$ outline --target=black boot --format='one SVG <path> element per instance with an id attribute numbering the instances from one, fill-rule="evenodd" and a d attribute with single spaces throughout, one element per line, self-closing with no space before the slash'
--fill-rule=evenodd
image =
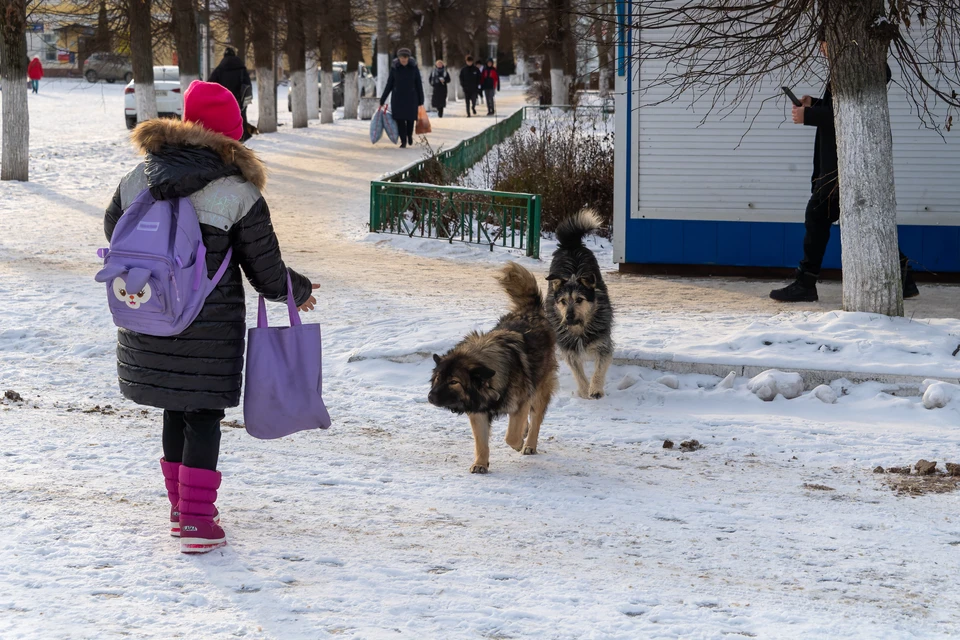
<path id="1" fill-rule="evenodd" d="M 818 301 L 818 295 L 816 284 L 819 275 L 798 271 L 796 279 L 793 283 L 784 288 L 771 291 L 770 298 L 780 302 L 813 302 Z"/>
<path id="2" fill-rule="evenodd" d="M 920 295 L 920 292 L 912 274 L 912 270 L 908 267 L 904 267 L 902 270 L 902 294 L 904 299 L 914 298 Z"/>

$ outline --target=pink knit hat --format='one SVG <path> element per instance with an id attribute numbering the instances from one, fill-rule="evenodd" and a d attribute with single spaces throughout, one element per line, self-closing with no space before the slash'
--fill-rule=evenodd
<path id="1" fill-rule="evenodd" d="M 190 84 L 183 97 L 183 120 L 197 123 L 207 129 L 221 134 L 239 141 L 243 133 L 243 124 L 240 110 L 236 99 L 233 94 L 220 84 L 196 80 Z"/>

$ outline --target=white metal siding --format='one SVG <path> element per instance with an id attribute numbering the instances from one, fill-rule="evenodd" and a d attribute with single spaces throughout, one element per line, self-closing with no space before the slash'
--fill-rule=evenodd
<path id="1" fill-rule="evenodd" d="M 709 95 L 697 101 L 688 94 L 673 102 L 655 104 L 669 96 L 669 89 L 649 86 L 660 70 L 646 63 L 639 74 L 639 85 L 648 89 L 635 95 L 640 118 L 634 134 L 639 154 L 636 170 L 640 187 L 636 190 L 637 207 L 631 214 L 638 218 L 801 222 L 810 190 L 815 128 L 792 124 L 789 100 L 783 95 L 775 78 L 771 78 L 755 95 L 750 105 L 738 108 L 734 114 L 722 119 L 716 112 L 701 124 L 710 106 Z M 895 75 L 888 88 L 894 141 L 895 167 L 899 222 L 905 224 L 960 224 L 960 130 L 944 134 L 947 142 L 935 131 L 923 128 L 900 83 L 899 70 L 891 63 Z M 796 95 L 822 96 L 824 82 L 814 80 L 791 87 Z"/>

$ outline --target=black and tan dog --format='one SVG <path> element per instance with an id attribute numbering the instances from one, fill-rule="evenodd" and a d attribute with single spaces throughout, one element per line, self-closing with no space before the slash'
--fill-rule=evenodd
<path id="1" fill-rule="evenodd" d="M 501 317 L 494 329 L 488 333 L 472 332 L 444 356 L 434 355 L 436 365 L 432 377 L 432 387 L 428 397 L 430 403 L 458 414 L 468 414 L 475 441 L 475 461 L 469 470 L 473 473 L 487 473 L 489 468 L 489 433 L 492 420 L 505 414 L 510 415 L 505 439 L 508 445 L 525 455 L 536 454 L 539 431 L 550 401 L 557 387 L 556 341 L 554 332 L 545 316 L 543 300 L 535 277 L 525 268 L 511 262 L 503 270 L 499 281 L 511 299 L 513 310 Z"/>
<path id="2" fill-rule="evenodd" d="M 578 393 L 582 398 L 603 398 L 606 374 L 613 358 L 613 343 L 612 338 L 613 312 L 599 266 L 594 253 L 583 244 L 583 235 L 600 227 L 601 222 L 594 210 L 586 209 L 560 223 L 556 231 L 559 247 L 554 253 L 548 278 L 550 285 L 546 309 L 547 316 L 556 333 L 561 355 L 571 369 L 578 385 Z M 589 359 L 596 359 L 596 367 L 591 381 L 586 376 L 583 365 Z"/>

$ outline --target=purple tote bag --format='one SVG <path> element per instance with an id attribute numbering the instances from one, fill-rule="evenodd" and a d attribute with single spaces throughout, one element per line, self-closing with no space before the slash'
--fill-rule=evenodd
<path id="1" fill-rule="evenodd" d="M 331 420 L 322 399 L 321 330 L 319 324 L 302 324 L 294 300 L 291 277 L 287 273 L 287 299 L 290 327 L 268 327 L 264 297 L 260 295 L 257 327 L 249 329 L 245 380 L 244 411 L 245 428 L 250 435 L 262 439 L 273 439 L 283 437 L 299 431 L 330 427 Z"/>

